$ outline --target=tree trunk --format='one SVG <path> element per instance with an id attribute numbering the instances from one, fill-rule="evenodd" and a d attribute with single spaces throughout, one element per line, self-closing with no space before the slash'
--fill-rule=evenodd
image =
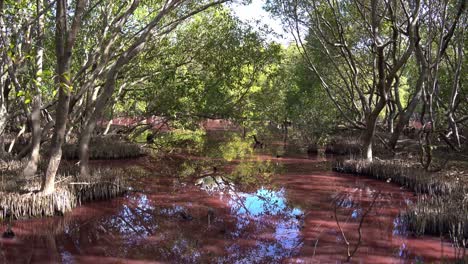
<path id="1" fill-rule="evenodd" d="M 5 87 L 6 77 L 4 74 L 4 76 L 0 76 L 0 157 L 4 157 L 6 155 L 5 146 L 4 132 L 7 124 L 8 115 L 7 106 L 6 108 L 7 99 L 7 95 L 5 95 L 4 91 Z M 1 69 L 0 70 L 3 70 L 3 66 Z"/>
<path id="2" fill-rule="evenodd" d="M 5 154 L 6 156 L 4 137 L 4 131 L 6 126 L 7 120 L 7 111 L 5 105 L 0 103 L 0 157 L 3 157 Z"/>
<path id="3" fill-rule="evenodd" d="M 371 161 L 373 160 L 373 140 L 374 138 L 377 121 L 380 113 L 385 106 L 386 104 L 386 98 L 384 97 L 380 97 L 378 101 L 376 103 L 374 110 L 370 113 L 369 114 L 366 119 L 366 128 L 363 141 L 363 149 L 366 160 Z"/>
<path id="4" fill-rule="evenodd" d="M 58 91 L 58 101 L 56 111 L 56 118 L 54 132 L 52 139 L 49 157 L 49 163 L 43 181 L 41 190 L 46 194 L 51 194 L 54 190 L 55 179 L 62 155 L 62 147 L 65 137 L 69 111 L 71 90 L 72 85 L 70 81 L 71 77 L 70 68 L 71 68 L 72 52 L 78 31 L 81 25 L 81 20 L 87 1 L 85 0 L 77 0 L 74 12 L 74 16 L 70 30 L 67 30 L 67 0 L 57 0 L 56 9 L 56 30 L 55 34 L 57 65 L 57 79 L 56 83 Z"/>
<path id="5" fill-rule="evenodd" d="M 103 135 L 107 135 L 108 134 L 113 123 L 113 115 L 112 113 L 111 118 L 106 126 L 105 131 L 104 129 Z"/>
<path id="6" fill-rule="evenodd" d="M 377 121 L 378 116 L 378 112 L 376 116 L 373 111 L 373 113 L 368 117 L 366 124 L 366 128 L 363 141 L 363 146 L 364 156 L 368 161 L 372 161 L 373 159 L 373 140 L 375 133 L 375 129 Z"/>
<path id="7" fill-rule="evenodd" d="M 15 145 L 17 140 L 19 140 L 21 136 L 25 133 L 27 124 L 24 124 L 21 129 L 18 133 L 16 137 L 10 142 L 10 145 L 7 152 L 10 153 L 11 153 Z"/>
<path id="8" fill-rule="evenodd" d="M 414 112 L 422 97 L 423 92 L 424 88 L 424 83 L 426 79 L 428 70 L 427 64 L 426 64 L 421 47 L 417 43 L 416 52 L 416 57 L 417 61 L 420 66 L 419 72 L 419 76 L 416 85 L 416 92 L 406 109 L 399 114 L 398 122 L 393 133 L 392 134 L 389 143 L 390 148 L 393 150 L 395 149 L 399 138 L 404 128 L 409 122 L 411 116 Z"/>
<path id="9" fill-rule="evenodd" d="M 5 92 L 7 86 L 6 69 L 8 67 L 5 62 L 3 51 L 3 47 L 7 47 L 9 44 L 8 39 L 3 39 L 4 35 L 1 33 L 2 41 L 2 52 L 0 55 L 0 114 L 0 158 L 6 156 L 5 148 L 4 135 L 4 131 L 6 126 L 8 114 L 6 105 L 7 103 L 7 96 L 8 96 Z M 2 15 L 0 15 L 0 33 L 6 32 L 6 26 Z M 0 1 L 0 14 L 3 14 L 4 1 Z"/>
<path id="10" fill-rule="evenodd" d="M 395 124 L 394 120 L 396 116 L 397 108 L 396 103 L 390 101 L 387 103 L 386 112 L 386 116 L 387 130 L 389 133 L 393 133 L 395 128 Z M 394 89 L 397 90 L 398 88 Z M 396 95 L 395 96 L 396 98 Z"/>
<path id="11" fill-rule="evenodd" d="M 101 116 L 106 106 L 108 101 L 111 97 L 114 91 L 117 74 L 116 69 L 113 70 L 109 74 L 103 89 L 102 93 L 98 99 L 95 104 L 94 111 L 90 114 L 86 116 L 90 116 L 89 117 L 81 133 L 79 143 L 80 172 L 80 175 L 83 177 L 89 176 L 89 143 L 93 132 L 96 126 L 97 121 Z"/>
<path id="12" fill-rule="evenodd" d="M 89 143 L 91 138 L 92 130 L 95 128 L 91 126 L 90 121 L 88 121 L 85 126 L 81 133 L 79 143 L 79 150 L 80 168 L 80 176 L 83 177 L 89 176 Z"/>
<path id="13" fill-rule="evenodd" d="M 283 126 L 284 130 L 283 131 L 283 143 L 285 147 L 287 142 L 288 136 L 288 125 L 287 121 L 284 121 Z"/>
<path id="14" fill-rule="evenodd" d="M 70 95 L 68 91 L 63 91 L 67 88 L 59 88 L 59 99 L 56 112 L 56 122 L 52 139 L 52 143 L 49 156 L 50 157 L 44 180 L 43 181 L 42 191 L 47 194 L 53 193 L 54 189 L 54 184 L 56 175 L 60 162 L 62 155 L 62 147 L 64 140 L 66 131 L 66 127 L 69 108 Z M 59 85 L 66 83 L 63 77 L 63 72 L 62 76 L 58 77 L 63 80 L 61 80 Z"/>
<path id="15" fill-rule="evenodd" d="M 37 68 L 36 75 L 36 81 L 34 85 L 35 89 L 34 93 L 35 93 L 33 100 L 31 118 L 32 130 L 31 151 L 30 158 L 23 172 L 23 177 L 31 177 L 35 175 L 37 171 L 37 168 L 40 157 L 40 148 L 42 132 L 41 127 L 41 112 L 40 114 L 42 104 L 41 91 L 40 87 L 42 83 L 43 62 L 44 46 L 43 38 L 44 36 L 43 32 L 44 24 L 44 15 L 41 15 L 42 9 L 42 0 L 37 0 L 36 3 L 38 17 L 37 28 L 37 47 L 36 64 Z"/>
<path id="16" fill-rule="evenodd" d="M 34 97 L 33 107 L 31 115 L 32 131 L 32 141 L 30 158 L 23 172 L 23 177 L 31 177 L 35 175 L 37 171 L 37 168 L 40 157 L 40 153 L 41 133 L 42 135 L 41 126 L 40 113 L 41 101 L 40 94 L 36 94 L 35 99 Z"/>
<path id="17" fill-rule="evenodd" d="M 401 112 L 399 116 L 397 124 L 393 132 L 389 141 L 389 145 L 392 150 L 394 150 L 395 149 L 399 138 L 404 128 L 409 122 L 410 118 L 419 102 L 421 97 L 421 92 L 419 91 L 412 100 L 405 111 Z"/>

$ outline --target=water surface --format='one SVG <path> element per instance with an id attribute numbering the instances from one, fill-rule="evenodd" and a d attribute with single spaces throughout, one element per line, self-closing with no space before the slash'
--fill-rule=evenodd
<path id="1" fill-rule="evenodd" d="M 335 173 L 326 168 L 322 159 L 298 156 L 277 158 L 265 155 L 257 155 L 254 159 L 234 162 L 229 166 L 217 169 L 216 173 L 208 171 L 205 177 L 181 179 L 180 175 L 156 175 L 154 160 L 148 159 L 125 163 L 121 166 L 141 166 L 142 172 L 137 176 L 133 175 L 130 184 L 134 190 L 124 197 L 108 201 L 91 203 L 80 207 L 63 217 L 17 221 L 12 226 L 17 236 L 13 239 L 0 239 L 0 263 L 239 263 L 345 263 L 349 252 L 356 251 L 351 259 L 352 263 L 428 263 L 451 259 L 455 255 L 450 244 L 434 237 L 416 237 L 408 232 L 398 216 L 414 199 L 413 194 L 395 185 L 370 179 Z M 258 171 L 264 179 L 258 182 L 252 181 L 243 186 L 230 182 L 225 175 L 232 174 L 255 176 Z M 198 161 L 186 158 L 187 164 Z M 276 173 L 267 173 L 273 167 Z M 180 167 L 173 172 L 181 173 Z M 6 228 L 2 224 L 0 232 Z"/>

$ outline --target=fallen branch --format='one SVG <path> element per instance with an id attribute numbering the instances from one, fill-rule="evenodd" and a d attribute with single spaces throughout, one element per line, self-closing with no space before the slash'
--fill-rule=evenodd
<path id="1" fill-rule="evenodd" d="M 350 243 L 346 237 L 345 233 L 340 224 L 337 215 L 337 205 L 335 202 L 334 210 L 334 214 L 337 225 L 347 246 L 347 262 L 351 261 L 350 260 L 355 254 L 360 246 L 362 242 L 362 231 L 361 233 L 363 223 L 365 218 L 371 210 L 373 207 L 377 199 L 380 196 L 381 192 L 380 190 L 374 197 L 370 205 L 366 211 L 361 218 L 358 228 L 358 232 L 359 238 L 358 236 L 358 241 L 352 252 L 350 250 Z"/>

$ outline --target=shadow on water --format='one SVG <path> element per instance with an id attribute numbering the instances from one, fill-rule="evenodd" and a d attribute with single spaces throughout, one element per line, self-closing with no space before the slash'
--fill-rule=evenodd
<path id="1" fill-rule="evenodd" d="M 139 173 L 132 175 L 131 187 L 135 190 L 124 197 L 109 201 L 92 203 L 78 208 L 66 216 L 15 222 L 13 226 L 16 235 L 14 239 L 0 239 L 0 263 L 153 263 L 157 261 L 180 263 L 275 263 L 282 262 L 305 263 L 344 263 L 348 260 L 359 263 L 425 263 L 453 257 L 454 252 L 448 243 L 429 237 L 415 237 L 406 231 L 405 225 L 398 216 L 414 199 L 413 194 L 394 185 L 373 180 L 339 174 L 327 170 L 323 158 L 296 156 L 279 157 L 246 153 L 241 158 L 233 154 L 232 148 L 238 148 L 240 144 L 232 144 L 219 150 L 218 155 L 229 155 L 230 161 L 196 157 L 185 157 L 177 162 L 159 163 L 173 167 L 156 170 L 156 161 L 146 160 L 140 165 Z M 155 175 L 157 171 L 168 173 L 164 175 Z M 2 224 L 0 231 L 6 228 Z"/>

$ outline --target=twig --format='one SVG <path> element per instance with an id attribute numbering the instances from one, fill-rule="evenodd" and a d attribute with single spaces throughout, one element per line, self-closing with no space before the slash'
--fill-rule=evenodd
<path id="1" fill-rule="evenodd" d="M 339 222 L 337 215 L 337 205 L 335 202 L 334 211 L 335 219 L 338 227 L 347 246 L 347 261 L 349 262 L 350 260 L 354 255 L 357 251 L 362 241 L 362 233 L 361 231 L 364 220 L 373 207 L 377 199 L 380 196 L 381 192 L 380 190 L 374 197 L 370 205 L 366 211 L 361 218 L 358 228 L 358 235 L 359 233 L 358 241 L 352 252 L 350 250 L 350 243 L 347 239 L 343 229 L 342 228 Z"/>
<path id="2" fill-rule="evenodd" d="M 55 184 L 57 184 L 61 182 L 65 181 L 73 176 L 69 176 L 65 178 L 55 182 Z"/>
<path id="3" fill-rule="evenodd" d="M 68 184 L 73 185 L 90 185 L 95 183 L 87 182 L 72 182 Z"/>

